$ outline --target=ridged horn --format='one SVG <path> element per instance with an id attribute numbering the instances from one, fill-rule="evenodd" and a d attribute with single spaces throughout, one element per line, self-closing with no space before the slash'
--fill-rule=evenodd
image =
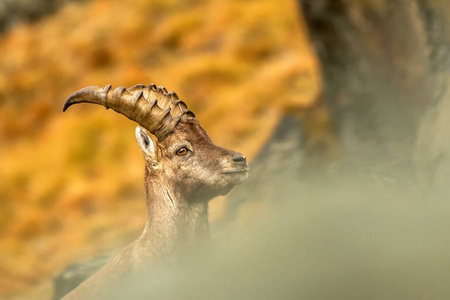
<path id="1" fill-rule="evenodd" d="M 121 87 L 112 90 L 110 84 L 104 87 L 92 86 L 86 87 L 72 94 L 66 101 L 63 107 L 63 111 L 66 111 L 71 105 L 79 103 L 90 103 L 102 105 L 108 109 L 110 108 L 119 113 L 136 122 L 147 130 L 161 140 L 173 131 L 178 123 L 183 118 L 195 118 L 195 115 L 188 109 L 186 104 L 180 100 L 175 92 L 169 92 L 162 86 L 157 87 L 154 83 L 148 86 L 142 85 L 136 85 L 128 89 Z"/>

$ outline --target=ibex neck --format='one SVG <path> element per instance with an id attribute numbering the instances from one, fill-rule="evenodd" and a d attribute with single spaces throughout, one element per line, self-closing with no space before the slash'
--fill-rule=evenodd
<path id="1" fill-rule="evenodd" d="M 180 253 L 178 252 L 190 251 L 208 242 L 210 237 L 209 231 L 207 207 L 207 203 L 190 203 L 180 195 L 175 192 L 169 185 L 164 185 L 147 174 L 146 179 L 146 194 L 148 215 L 146 225 L 143 233 L 138 242 L 148 250 L 150 255 L 156 258 L 176 259 Z"/>

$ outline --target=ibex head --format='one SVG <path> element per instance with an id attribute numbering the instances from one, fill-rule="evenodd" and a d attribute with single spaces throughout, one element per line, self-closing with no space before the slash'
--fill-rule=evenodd
<path id="1" fill-rule="evenodd" d="M 147 175 L 173 187 L 174 191 L 189 201 L 205 201 L 217 195 L 228 193 L 234 185 L 241 183 L 248 177 L 248 167 L 245 157 L 241 154 L 214 145 L 194 115 L 174 92 L 169 92 L 164 88 L 152 84 L 148 86 L 137 85 L 127 89 L 120 87 L 112 91 L 110 85 L 103 88 L 93 86 L 85 88 L 71 95 L 64 104 L 63 111 L 73 104 L 84 102 L 98 104 L 110 108 L 136 122 L 140 125 L 136 129 L 136 138 L 145 158 Z"/>

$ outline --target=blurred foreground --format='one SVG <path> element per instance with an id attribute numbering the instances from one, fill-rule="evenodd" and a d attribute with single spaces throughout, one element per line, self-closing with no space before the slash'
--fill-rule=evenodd
<path id="1" fill-rule="evenodd" d="M 378 185 L 371 178 L 357 177 L 348 174 L 328 178 L 317 185 L 306 188 L 298 188 L 277 196 L 279 201 L 257 219 L 242 226 L 238 226 L 225 237 L 216 240 L 216 245 L 198 257 L 177 268 L 155 269 L 154 273 L 132 279 L 121 288 L 113 290 L 114 299 L 129 297 L 144 299 L 150 295 L 158 299 L 377 299 L 447 299 L 450 294 L 449 276 L 450 258 L 450 239 L 446 231 L 450 223 L 450 205 L 443 201 L 424 204 L 414 188 L 397 186 L 386 189 L 386 184 Z"/>

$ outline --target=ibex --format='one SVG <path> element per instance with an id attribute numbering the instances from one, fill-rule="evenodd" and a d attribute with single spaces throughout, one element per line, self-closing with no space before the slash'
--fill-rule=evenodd
<path id="1" fill-rule="evenodd" d="M 63 112 L 71 105 L 84 102 L 102 105 L 119 113 L 138 123 L 135 133 L 136 139 L 145 159 L 145 185 L 147 212 L 147 221 L 142 235 L 135 241 L 124 249 L 96 273 L 67 295 L 64 299 L 83 299 L 101 296 L 108 287 L 126 276 L 147 269 L 157 261 L 175 261 L 182 251 L 189 250 L 209 240 L 208 209 L 208 201 L 215 196 L 227 194 L 233 187 L 247 179 L 249 168 L 244 155 L 214 145 L 203 128 L 193 114 L 174 92 L 169 92 L 163 87 L 149 86 L 137 85 L 127 89 L 120 87 L 112 90 L 110 84 L 103 88 L 94 86 L 84 88 L 71 95 L 64 104 Z"/>

